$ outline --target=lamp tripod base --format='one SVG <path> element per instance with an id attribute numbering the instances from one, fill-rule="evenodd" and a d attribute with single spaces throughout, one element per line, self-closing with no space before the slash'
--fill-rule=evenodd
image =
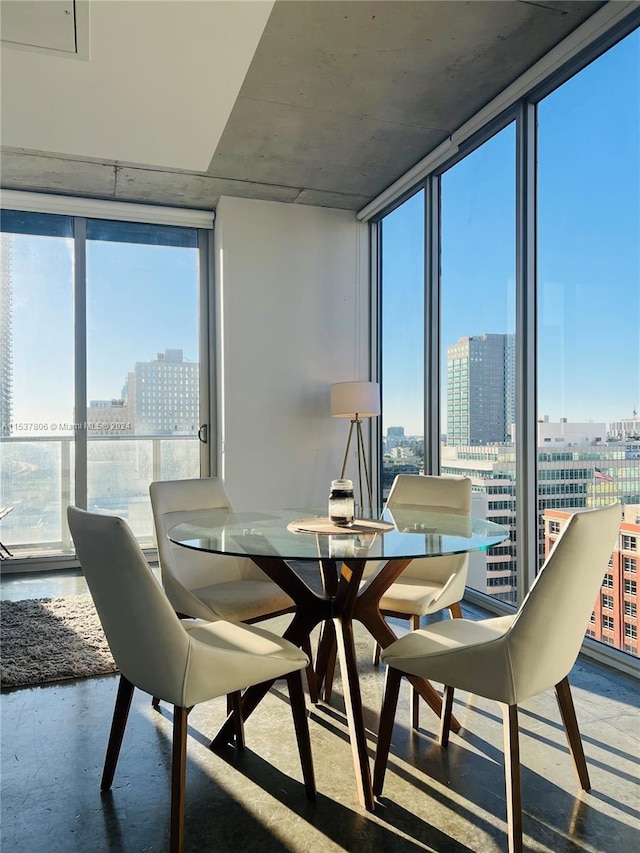
<path id="1" fill-rule="evenodd" d="M 357 450 L 356 448 L 358 472 L 358 480 L 360 500 L 360 506 L 364 509 L 364 501 L 363 482 L 362 475 L 364 474 L 368 500 L 368 508 L 371 510 L 373 505 L 371 483 L 366 459 L 364 443 L 362 431 L 362 420 L 356 416 L 351 422 L 340 478 L 344 478 L 351 442 L 355 426 Z"/>

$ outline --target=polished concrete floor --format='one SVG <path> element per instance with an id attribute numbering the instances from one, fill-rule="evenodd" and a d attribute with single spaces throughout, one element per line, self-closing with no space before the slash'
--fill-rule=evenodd
<path id="1" fill-rule="evenodd" d="M 490 853 L 507 849 L 501 722 L 496 704 L 460 692 L 453 710 L 464 726 L 445 752 L 436 743 L 437 720 L 424 705 L 419 734 L 409 730 L 408 688 L 402 689 L 385 789 L 374 815 L 363 811 L 358 802 L 339 679 L 331 703 L 310 707 L 310 727 L 318 790 L 317 803 L 305 800 L 285 684 L 279 682 L 246 724 L 247 749 L 238 754 L 232 746 L 213 753 L 207 743 L 225 717 L 224 698 L 194 708 L 189 721 L 185 850 L 243 853 L 353 851 L 359 853 L 419 851 Z M 99 784 L 117 680 L 114 675 L 4 692 L 1 697 L 1 850 L 5 853 L 64 853 L 92 851 L 164 851 L 168 849 L 171 707 L 162 705 L 160 714 L 151 708 L 149 696 L 136 691 L 112 792 L 101 796 Z M 523 704 L 520 715 L 525 847 L 527 851 L 610 853 L 640 850 L 639 682 L 580 658 L 570 677 L 591 776 L 592 792 L 579 791 L 553 695 L 551 691 Z M 2 596 L 16 598 L 67 595 L 84 591 L 82 579 L 70 572 L 61 576 L 3 576 Z M 371 758 L 375 753 L 377 721 L 383 690 L 383 671 L 372 667 L 370 639 L 358 632 L 357 638 Z M 280 632 L 287 621 L 265 622 Z"/>

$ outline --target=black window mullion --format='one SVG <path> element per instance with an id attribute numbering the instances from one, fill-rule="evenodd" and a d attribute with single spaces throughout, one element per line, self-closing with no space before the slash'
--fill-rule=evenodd
<path id="1" fill-rule="evenodd" d="M 75 379 L 74 390 L 75 481 L 75 505 L 87 509 L 87 430 L 86 426 L 87 414 L 87 301 L 86 278 L 86 218 L 76 217 L 74 221 L 74 372 Z"/>

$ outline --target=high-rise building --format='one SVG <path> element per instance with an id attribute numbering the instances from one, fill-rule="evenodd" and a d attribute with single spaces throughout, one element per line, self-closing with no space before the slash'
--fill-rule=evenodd
<path id="1" fill-rule="evenodd" d="M 0 434 L 7 435 L 11 434 L 12 411 L 12 380 L 13 376 L 12 365 L 12 273 L 11 240 L 10 235 L 3 233 L 0 237 Z"/>
<path id="2" fill-rule="evenodd" d="M 192 435 L 197 432 L 199 420 L 199 363 L 184 360 L 182 349 L 167 349 L 162 353 L 158 353 L 155 359 L 149 362 L 136 362 L 133 373 L 128 374 L 127 385 L 127 402 L 135 425 L 134 430 L 136 434 L 175 434 Z"/>
<path id="3" fill-rule="evenodd" d="M 391 450 L 399 445 L 405 437 L 405 429 L 401 426 L 392 426 L 387 428 L 386 445 L 386 449 Z"/>
<path id="4" fill-rule="evenodd" d="M 515 336 L 511 334 L 483 334 L 461 338 L 457 343 L 447 347 L 447 444 L 455 446 L 475 446 L 510 441 L 511 426 L 515 419 Z"/>

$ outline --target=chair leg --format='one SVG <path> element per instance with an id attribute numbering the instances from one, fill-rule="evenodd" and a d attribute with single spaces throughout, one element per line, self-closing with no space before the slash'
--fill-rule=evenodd
<path id="1" fill-rule="evenodd" d="M 374 768 L 373 785 L 373 794 L 378 796 L 382 793 L 390 746 L 402 674 L 399 670 L 387 667 L 385 682 L 385 692 L 381 711 Z"/>
<path id="2" fill-rule="evenodd" d="M 569 747 L 579 782 L 582 788 L 587 791 L 591 789 L 589 775 L 578 725 L 568 678 L 566 677 L 555 686 L 555 692 Z"/>
<path id="3" fill-rule="evenodd" d="M 445 684 L 444 690 L 441 716 L 440 721 L 439 741 L 442 748 L 447 748 L 448 744 L 451 725 L 452 710 L 454 694 L 454 688 Z"/>
<path id="4" fill-rule="evenodd" d="M 301 671 L 296 671 L 288 674 L 287 679 L 293 718 L 307 799 L 314 801 L 316 797 L 315 777 L 313 763 L 308 725 L 307 712 L 302 684 Z"/>
<path id="5" fill-rule="evenodd" d="M 412 728 L 417 731 L 419 728 L 419 709 L 420 695 L 411 685 L 412 713 Z M 411 630 L 415 631 L 420 629 L 420 616 L 416 615 L 411 615 Z"/>
<path id="6" fill-rule="evenodd" d="M 183 847 L 185 807 L 186 750 L 187 736 L 187 722 L 188 708 L 174 706 L 173 741 L 171 808 L 170 853 L 183 853 Z"/>
<path id="7" fill-rule="evenodd" d="M 116 700 L 101 783 L 101 790 L 105 791 L 111 788 L 129 712 L 134 690 L 134 685 L 121 675 L 119 682 Z"/>
<path id="8" fill-rule="evenodd" d="M 457 602 L 449 606 L 449 610 L 451 617 L 455 619 L 459 619 L 463 618 L 460 602 Z"/>
<path id="9" fill-rule="evenodd" d="M 233 714 L 234 725 L 235 729 L 236 746 L 238 750 L 243 750 L 245 746 L 244 727 L 241 703 L 241 691 L 236 691 L 227 695 L 228 708 L 230 704 L 230 710 Z"/>
<path id="10" fill-rule="evenodd" d="M 317 685 L 317 680 L 313 664 L 313 658 L 310 638 L 307 638 L 303 644 L 302 649 L 309 659 L 309 663 L 306 669 L 306 675 L 309 693 L 309 697 L 312 704 L 317 705 L 319 700 Z"/>
<path id="11" fill-rule="evenodd" d="M 519 743 L 517 705 L 507 705 L 500 703 L 503 714 L 505 771 L 508 838 L 508 847 L 509 853 L 522 853 L 523 849 L 521 796 Z"/>
<path id="12" fill-rule="evenodd" d="M 380 644 L 374 641 L 374 646 L 373 651 L 372 662 L 373 666 L 379 666 L 380 662 L 381 649 Z"/>

